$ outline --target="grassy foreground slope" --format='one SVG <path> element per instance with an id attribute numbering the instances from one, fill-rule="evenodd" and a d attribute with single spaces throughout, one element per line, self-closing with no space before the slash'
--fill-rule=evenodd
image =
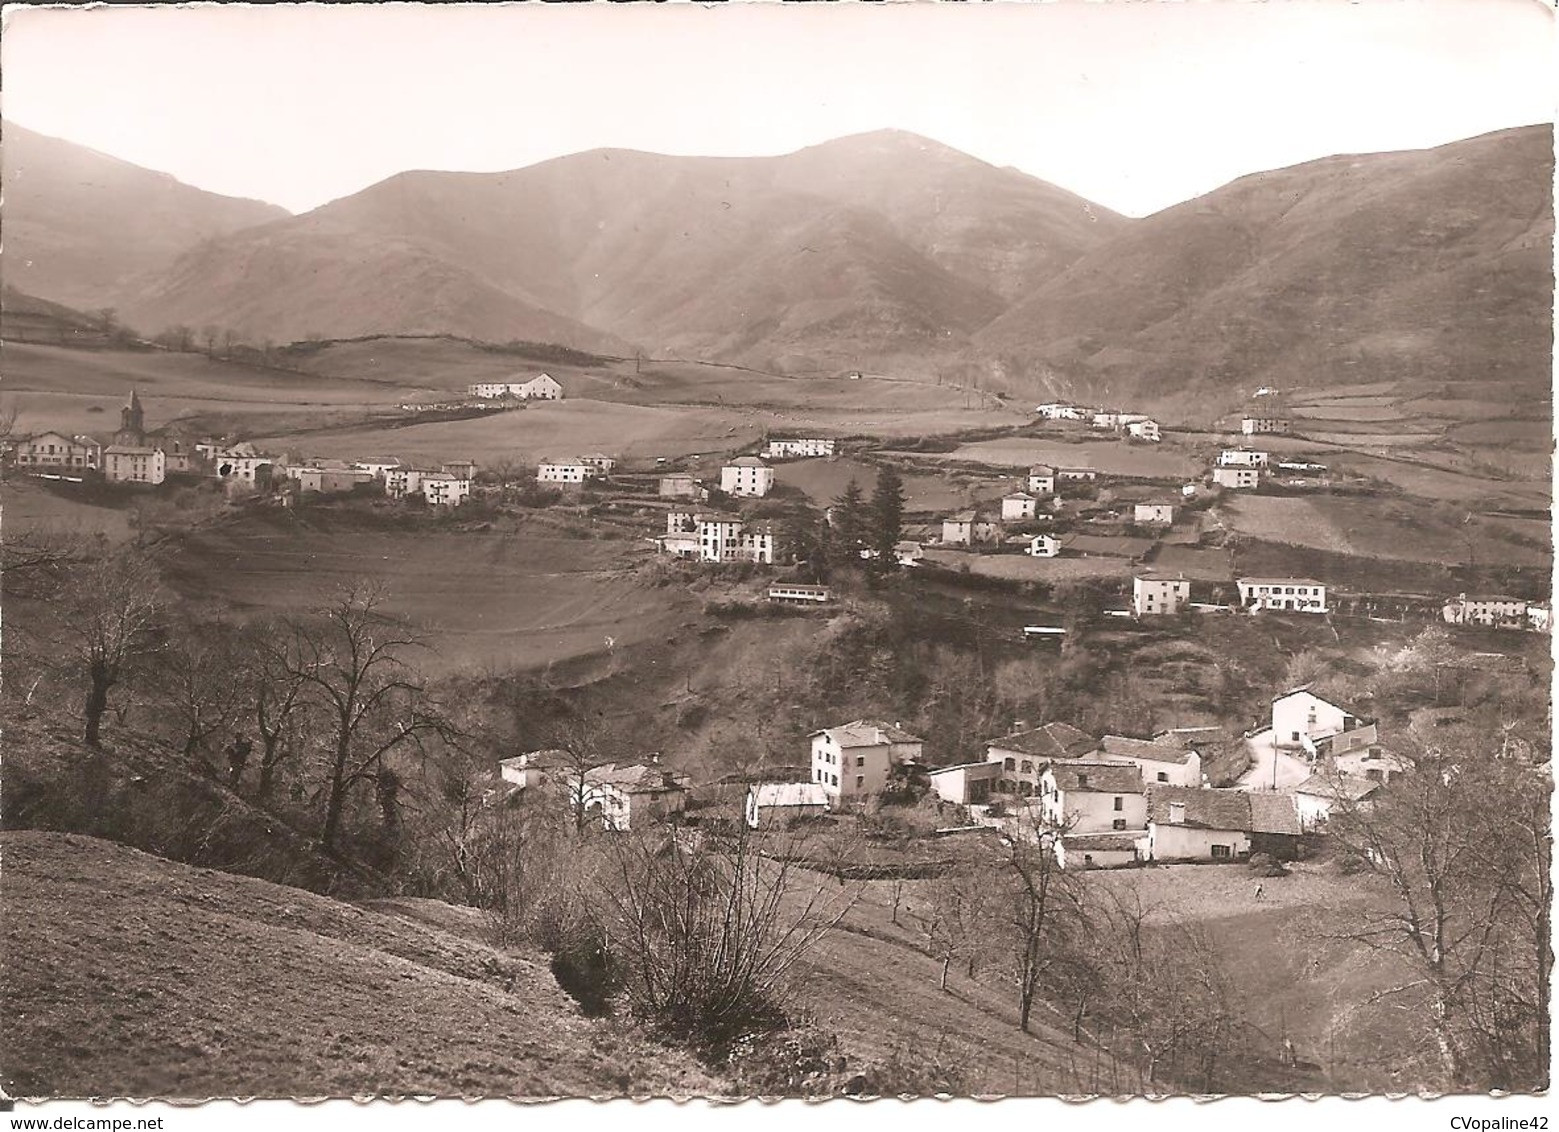
<path id="1" fill-rule="evenodd" d="M 432 925 L 432 917 L 386 914 L 266 882 L 174 863 L 106 841 L 66 833 L 4 833 L 5 967 L 0 1009 L 5 1018 L 3 1088 L 15 1096 L 277 1096 L 411 1094 L 515 1096 L 709 1092 L 717 1086 L 688 1059 L 667 1049 L 646 1047 L 584 1019 L 541 961 L 491 949 L 466 933 Z"/>

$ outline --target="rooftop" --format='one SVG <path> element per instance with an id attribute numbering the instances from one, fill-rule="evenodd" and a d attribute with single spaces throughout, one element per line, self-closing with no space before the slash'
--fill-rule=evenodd
<path id="1" fill-rule="evenodd" d="M 732 467 L 750 467 L 765 468 L 769 466 L 762 460 L 755 456 L 745 456 L 734 459 L 728 462 L 725 466 Z"/>
<path id="2" fill-rule="evenodd" d="M 1171 804 L 1184 805 L 1184 818 L 1174 824 L 1217 830 L 1250 831 L 1252 827 L 1251 795 L 1237 790 L 1196 788 L 1155 784 L 1147 788 L 1147 817 L 1150 822 L 1171 824 Z"/>
<path id="3" fill-rule="evenodd" d="M 1294 794 L 1302 794 L 1334 800 L 1360 801 L 1381 788 L 1381 784 L 1372 780 L 1344 775 L 1333 775 L 1313 774 L 1293 789 Z"/>
<path id="4" fill-rule="evenodd" d="M 1017 732 L 1001 738 L 987 741 L 986 747 L 1014 751 L 1043 758 L 1075 759 L 1099 749 L 1098 739 L 1065 722 L 1051 722 L 1036 728 Z"/>
<path id="5" fill-rule="evenodd" d="M 1159 743 L 1154 741 L 1121 736 L 1107 735 L 1100 741 L 1100 750 L 1109 756 L 1139 759 L 1149 761 L 1182 765 L 1188 762 L 1193 753 L 1190 749 Z"/>
<path id="6" fill-rule="evenodd" d="M 587 785 L 610 785 L 628 794 L 654 792 L 684 789 L 675 774 L 657 764 L 637 764 L 625 766 L 609 763 L 585 771 L 584 780 Z"/>
<path id="7" fill-rule="evenodd" d="M 1251 818 L 1250 831 L 1254 833 L 1298 835 L 1302 832 L 1299 822 L 1297 809 L 1292 795 L 1284 794 L 1252 792 L 1247 794 Z"/>
<path id="8" fill-rule="evenodd" d="M 826 805 L 827 795 L 820 784 L 807 782 L 790 783 L 767 783 L 754 785 L 751 790 L 759 807 L 816 805 L 821 806 Z"/>
<path id="9" fill-rule="evenodd" d="M 1130 793 L 1139 794 L 1143 792 L 1143 783 L 1139 770 L 1131 765 L 1112 763 L 1062 763 L 1052 765 L 1049 772 L 1055 779 L 1058 789 L 1063 791 L 1105 793 Z"/>
<path id="10" fill-rule="evenodd" d="M 891 743 L 922 743 L 922 739 L 909 733 L 896 725 L 877 720 L 858 720 L 814 732 L 810 735 L 829 734 L 840 747 L 859 747 L 876 746 Z"/>

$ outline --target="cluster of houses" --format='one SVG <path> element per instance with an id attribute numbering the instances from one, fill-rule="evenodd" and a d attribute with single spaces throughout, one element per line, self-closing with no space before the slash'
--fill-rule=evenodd
<path id="1" fill-rule="evenodd" d="M 1045 465 L 1029 467 L 1023 488 L 1000 498 L 999 511 L 985 512 L 978 509 L 965 509 L 944 517 L 941 524 L 940 545 L 971 547 L 1007 542 L 1007 530 L 1010 526 L 1028 524 L 1062 513 L 1065 509 L 1058 489 L 1064 484 L 1097 481 L 1098 471 L 1087 468 L 1058 468 Z M 1167 499 L 1149 499 L 1130 503 L 1130 520 L 1133 525 L 1145 527 L 1167 527 L 1174 524 L 1178 503 Z M 1026 535 L 1024 552 L 1036 557 L 1057 557 L 1069 542 L 1053 534 Z"/>
<path id="2" fill-rule="evenodd" d="M 1218 744 L 1247 741 L 1216 727 L 1175 728 L 1149 738 L 1092 735 L 1061 721 L 1027 728 L 987 741 L 984 760 L 934 768 L 926 764 L 923 739 L 896 723 L 864 718 L 811 733 L 808 780 L 752 783 L 746 793 L 743 818 L 752 829 L 781 827 L 799 819 L 855 809 L 909 776 L 921 778 L 940 802 L 966 807 L 974 824 L 1033 839 L 1046 833 L 1063 868 L 1106 868 L 1145 862 L 1234 861 L 1259 851 L 1292 858 L 1303 835 L 1321 829 L 1339 805 L 1367 807 L 1394 776 L 1412 771 L 1409 761 L 1382 748 L 1375 721 L 1300 687 L 1272 698 L 1270 728 L 1255 736 L 1312 768 L 1310 776 L 1288 790 L 1211 788 L 1203 773 L 1203 756 Z M 519 791 L 558 784 L 572 813 L 609 830 L 634 830 L 686 813 L 694 793 L 687 778 L 662 768 L 657 758 L 630 767 L 613 763 L 582 769 L 563 751 L 536 751 L 500 761 L 501 777 Z"/>
<path id="3" fill-rule="evenodd" d="M 365 484 L 379 484 L 392 499 L 419 496 L 433 506 L 456 507 L 469 496 L 476 465 L 468 461 L 445 462 L 437 470 L 408 467 L 395 458 L 293 460 L 283 455 L 261 451 L 250 443 L 209 439 L 195 441 L 176 425 L 154 430 L 145 428 L 144 408 L 136 390 L 121 410 L 120 426 L 107 446 L 89 436 L 66 436 L 57 432 L 47 432 L 16 441 L 10 448 L 10 464 L 20 470 L 37 474 L 81 475 L 94 472 L 110 483 L 159 485 L 171 475 L 209 476 L 240 490 L 265 491 L 291 489 L 301 494 L 346 494 Z"/>
<path id="4" fill-rule="evenodd" d="M 1100 410 L 1065 402 L 1052 402 L 1036 406 L 1035 413 L 1042 418 L 1049 420 L 1068 420 L 1086 423 L 1090 428 L 1123 433 L 1134 439 L 1156 443 L 1162 441 L 1162 430 L 1158 422 L 1144 414 L 1110 410 Z"/>

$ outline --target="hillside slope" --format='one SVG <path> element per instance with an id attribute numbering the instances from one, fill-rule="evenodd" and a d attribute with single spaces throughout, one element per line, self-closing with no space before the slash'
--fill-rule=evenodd
<path id="1" fill-rule="evenodd" d="M 332 336 L 437 331 L 489 339 L 499 311 L 542 311 L 641 345 L 653 353 L 715 355 L 763 364 L 796 352 L 835 362 L 853 353 L 956 345 L 1027 291 L 1124 227 L 1124 218 L 1019 172 L 1000 169 L 914 135 L 889 131 L 842 139 L 786 156 L 754 158 L 674 157 L 614 149 L 581 153 L 505 173 L 406 172 L 293 220 L 221 242 L 185 259 L 130 311 L 131 319 L 150 328 L 171 321 L 242 325 L 248 333 L 285 339 L 303 325 Z M 345 259 L 378 289 L 375 324 L 366 326 L 350 287 L 315 290 L 310 275 Z M 597 343 L 561 322 L 552 329 L 567 344 L 593 348 Z M 442 293 L 427 277 L 448 280 Z"/>
<path id="2" fill-rule="evenodd" d="M 1031 375 L 1051 370 L 1081 393 L 1116 395 L 1191 390 L 1249 393 L 1259 386 L 1329 385 L 1396 380 L 1518 379 L 1546 387 L 1550 370 L 1552 330 L 1553 151 L 1551 126 L 1534 126 L 1500 132 L 1423 151 L 1333 157 L 1248 177 L 1136 223 L 1111 242 L 1087 254 L 977 333 L 977 344 Z"/>
<path id="3" fill-rule="evenodd" d="M 270 204 L 202 191 L 163 174 L 5 121 L 3 125 L 3 180 L 5 207 L 4 274 L 6 283 L 32 295 L 81 308 L 123 305 L 137 276 L 166 267 L 179 255 L 203 241 L 288 216 L 285 210 Z"/>
<path id="4" fill-rule="evenodd" d="M 105 841 L 68 834 L 4 833 L 5 977 L 0 992 L 6 1023 L 4 1089 L 11 1096 L 337 1096 L 383 1094 L 522 1096 L 709 1092 L 715 1084 L 683 1055 L 600 1029 L 582 1017 L 541 960 L 493 950 L 456 928 L 469 910 L 388 914 L 264 882 L 177 864 Z"/>

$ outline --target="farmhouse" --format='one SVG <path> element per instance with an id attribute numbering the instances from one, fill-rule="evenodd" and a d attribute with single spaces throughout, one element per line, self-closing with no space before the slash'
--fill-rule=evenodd
<path id="1" fill-rule="evenodd" d="M 1027 490 L 1029 494 L 1036 496 L 1054 495 L 1056 478 L 1056 472 L 1054 468 L 1044 465 L 1036 465 L 1029 468 L 1027 478 Z"/>
<path id="2" fill-rule="evenodd" d="M 1301 749 L 1312 758 L 1324 755 L 1332 757 L 1371 746 L 1379 741 L 1375 723 L 1352 710 L 1319 697 L 1306 688 L 1298 688 L 1275 696 L 1272 701 L 1272 728 L 1274 745 L 1281 749 Z"/>
<path id="3" fill-rule="evenodd" d="M 401 467 L 401 463 L 397 458 L 391 457 L 384 458 L 371 458 L 354 461 L 352 465 L 355 469 L 367 472 L 375 478 L 382 478 L 391 471 Z"/>
<path id="4" fill-rule="evenodd" d="M 300 492 L 308 494 L 336 494 L 350 492 L 360 484 L 371 482 L 373 478 L 372 473 L 354 468 L 338 468 L 321 465 L 289 465 L 285 470 L 286 477 L 296 483 Z"/>
<path id="5" fill-rule="evenodd" d="M 961 805 L 980 804 L 988 800 L 993 784 L 1001 771 L 1001 764 L 990 762 L 974 762 L 957 764 L 928 771 L 929 784 L 941 800 Z"/>
<path id="6" fill-rule="evenodd" d="M 471 481 L 445 472 L 428 472 L 421 477 L 421 491 L 427 503 L 434 506 L 457 506 L 468 498 L 471 488 Z"/>
<path id="7" fill-rule="evenodd" d="M 1241 447 L 1233 449 L 1225 449 L 1221 451 L 1216 462 L 1218 467 L 1240 467 L 1263 468 L 1267 467 L 1269 462 L 1269 453 Z"/>
<path id="8" fill-rule="evenodd" d="M 1212 479 L 1214 484 L 1227 489 L 1246 490 L 1259 488 L 1260 471 L 1253 467 L 1233 467 L 1219 466 L 1212 469 Z"/>
<path id="9" fill-rule="evenodd" d="M 941 542 L 950 545 L 971 545 L 973 541 L 973 528 L 976 521 L 976 513 L 970 509 L 946 517 L 942 524 Z"/>
<path id="10" fill-rule="evenodd" d="M 764 455 L 771 459 L 791 457 L 832 457 L 835 453 L 835 441 L 830 438 L 769 439 Z"/>
<path id="11" fill-rule="evenodd" d="M 1327 769 L 1345 777 L 1387 784 L 1393 776 L 1408 773 L 1413 767 L 1412 762 L 1377 745 L 1360 748 L 1327 757 L 1324 762 Z"/>
<path id="12" fill-rule="evenodd" d="M 384 475 L 385 493 L 389 498 L 401 498 L 421 492 L 422 477 L 428 473 L 421 470 L 405 467 L 396 467 L 387 470 Z"/>
<path id="13" fill-rule="evenodd" d="M 1074 760 L 1094 755 L 1099 750 L 1099 741 L 1072 725 L 1060 722 L 1052 722 L 1033 729 L 1022 729 L 1012 734 L 986 742 L 986 761 L 1000 769 L 1000 776 L 995 788 L 1002 793 L 1030 795 L 1037 791 L 1041 774 L 1055 760 Z"/>
<path id="14" fill-rule="evenodd" d="M 592 453 L 578 457 L 579 462 L 594 470 L 596 474 L 604 476 L 610 474 L 615 467 L 617 462 L 615 458 L 601 453 Z"/>
<path id="15" fill-rule="evenodd" d="M 1136 863 L 1145 849 L 1145 836 L 1142 830 L 1130 830 L 1122 832 L 1067 834 L 1054 840 L 1054 850 L 1058 864 L 1063 870 L 1072 869 L 1118 868 Z"/>
<path id="16" fill-rule="evenodd" d="M 1278 434 L 1290 432 L 1290 425 L 1288 419 L 1271 416 L 1242 417 L 1241 426 L 1241 431 L 1243 435 Z"/>
<path id="17" fill-rule="evenodd" d="M 1251 808 L 1249 795 L 1236 790 L 1200 789 L 1178 786 L 1153 785 L 1146 791 L 1147 858 L 1156 861 L 1229 861 L 1246 857 L 1251 851 Z"/>
<path id="18" fill-rule="evenodd" d="M 1036 406 L 1035 413 L 1043 419 L 1056 420 L 1082 420 L 1091 415 L 1088 410 L 1070 403 L 1047 403 Z"/>
<path id="19" fill-rule="evenodd" d="M 1307 832 L 1324 826 L 1334 808 L 1341 807 L 1367 811 L 1373 804 L 1383 787 L 1379 782 L 1331 773 L 1312 775 L 1294 788 L 1293 797 L 1301 828 Z"/>
<path id="20" fill-rule="evenodd" d="M 507 397 L 521 399 L 559 400 L 563 398 L 563 390 L 560 384 L 548 374 L 544 373 L 526 381 L 511 382 L 474 383 L 468 386 L 468 394 L 475 398 L 487 399 Z"/>
<path id="21" fill-rule="evenodd" d="M 812 780 L 822 787 L 834 807 L 881 792 L 886 787 L 894 768 L 920 763 L 923 755 L 923 740 L 894 725 L 872 720 L 859 720 L 836 727 L 817 731 L 810 736 Z"/>
<path id="22" fill-rule="evenodd" d="M 1062 545 L 1060 539 L 1052 535 L 1041 534 L 1032 538 L 1026 551 L 1030 556 L 1046 558 L 1053 558 L 1058 556 Z"/>
<path id="23" fill-rule="evenodd" d="M 101 467 L 103 446 L 89 436 L 69 436 L 51 431 L 18 441 L 14 447 L 12 461 L 16 468 L 30 470 L 77 471 L 96 470 Z"/>
<path id="24" fill-rule="evenodd" d="M 466 460 L 455 460 L 441 463 L 440 468 L 442 472 L 454 475 L 457 479 L 474 480 L 476 473 L 477 465 L 474 461 Z"/>
<path id="25" fill-rule="evenodd" d="M 1160 442 L 1162 438 L 1160 427 L 1158 423 L 1149 419 L 1128 422 L 1127 427 L 1128 434 L 1136 439 L 1152 442 Z"/>
<path id="26" fill-rule="evenodd" d="M 499 764 L 501 778 L 522 790 L 538 788 L 542 786 L 559 771 L 565 769 L 576 761 L 568 751 L 560 749 L 545 749 L 528 752 L 501 760 Z"/>
<path id="27" fill-rule="evenodd" d="M 767 495 L 774 482 L 774 470 L 757 457 L 739 457 L 721 468 L 721 490 L 730 495 L 760 497 Z"/>
<path id="28" fill-rule="evenodd" d="M 165 452 L 158 448 L 118 445 L 111 445 L 102 451 L 102 472 L 107 482 L 131 482 L 153 484 L 163 483 L 166 476 Z"/>
<path id="29" fill-rule="evenodd" d="M 1083 468 L 1061 468 L 1056 470 L 1056 478 L 1061 481 L 1084 482 L 1097 480 L 1098 473 L 1095 469 Z"/>
<path id="30" fill-rule="evenodd" d="M 1034 496 L 1021 492 L 1004 496 L 1001 502 L 1001 519 L 1007 522 L 1020 522 L 1034 519 L 1037 512 L 1037 502 Z"/>
<path id="31" fill-rule="evenodd" d="M 569 461 L 544 460 L 537 465 L 537 483 L 579 485 L 596 476 L 596 469 L 581 458 Z"/>
<path id="32" fill-rule="evenodd" d="M 1090 423 L 1093 428 L 1120 431 L 1128 428 L 1135 423 L 1145 422 L 1150 419 L 1143 414 L 1124 412 L 1105 412 L 1095 412 Z"/>
<path id="33" fill-rule="evenodd" d="M 905 541 L 895 544 L 893 552 L 897 563 L 902 567 L 913 567 L 919 565 L 925 555 L 920 543 L 912 541 Z"/>
<path id="34" fill-rule="evenodd" d="M 1253 612 L 1264 610 L 1291 611 L 1323 614 L 1327 612 L 1326 585 L 1313 579 L 1299 578 L 1270 578 L 1242 578 L 1237 580 L 1241 607 Z"/>
<path id="35" fill-rule="evenodd" d="M 784 826 L 797 820 L 819 816 L 827 810 L 828 796 L 822 786 L 814 782 L 804 783 L 778 783 L 756 784 L 749 788 L 746 803 L 746 820 L 749 827 L 756 829 L 766 825 Z"/>
<path id="36" fill-rule="evenodd" d="M 261 453 L 250 443 L 243 442 L 229 446 L 216 444 L 196 444 L 196 451 L 207 455 L 218 478 L 257 487 L 269 482 L 277 460 L 275 456 Z"/>
<path id="37" fill-rule="evenodd" d="M 1443 606 L 1443 618 L 1448 623 L 1462 625 L 1476 624 L 1489 627 L 1523 629 L 1528 625 L 1529 603 L 1523 599 L 1498 595 L 1472 596 L 1463 594 Z"/>
<path id="38" fill-rule="evenodd" d="M 1200 754 L 1192 747 L 1163 744 L 1148 740 L 1106 734 L 1099 742 L 1095 755 L 1110 762 L 1128 764 L 1137 768 L 1145 784 L 1167 784 L 1191 788 L 1200 786 L 1202 782 Z"/>
<path id="39" fill-rule="evenodd" d="M 1158 573 L 1136 575 L 1133 579 L 1133 613 L 1139 617 L 1145 616 L 1174 615 L 1190 604 L 1190 582 L 1182 576 L 1174 576 Z"/>
<path id="40" fill-rule="evenodd" d="M 1046 825 L 1079 834 L 1107 831 L 1140 830 L 1145 827 L 1146 811 L 1143 783 L 1135 768 L 1113 763 L 1072 762 L 1050 764 L 1040 777 L 1041 815 Z"/>
<path id="41" fill-rule="evenodd" d="M 655 757 L 650 763 L 621 766 L 609 763 L 586 770 L 582 777 L 574 770 L 565 774 L 569 805 L 581 808 L 588 822 L 615 831 L 641 829 L 681 813 L 686 807 L 687 796 L 682 778 L 660 767 Z"/>
<path id="42" fill-rule="evenodd" d="M 828 586 L 785 583 L 775 583 L 768 588 L 768 601 L 808 605 L 827 604 L 833 600 L 831 591 Z"/>
<path id="43" fill-rule="evenodd" d="M 750 561 L 761 564 L 773 564 L 773 528 L 767 523 L 747 524 L 740 516 L 711 512 L 703 512 L 694 516 L 699 545 L 698 557 L 703 561 L 720 563 L 725 562 Z"/>
<path id="44" fill-rule="evenodd" d="M 1246 794 L 1250 811 L 1250 840 L 1252 853 L 1266 853 L 1283 860 L 1291 860 L 1297 855 L 1299 839 L 1303 831 L 1295 798 L 1291 795 L 1283 793 L 1250 792 Z"/>
<path id="45" fill-rule="evenodd" d="M 1134 504 L 1133 522 L 1138 525 L 1161 524 L 1172 524 L 1174 520 L 1175 508 L 1174 504 L 1163 502 L 1143 502 Z"/>

